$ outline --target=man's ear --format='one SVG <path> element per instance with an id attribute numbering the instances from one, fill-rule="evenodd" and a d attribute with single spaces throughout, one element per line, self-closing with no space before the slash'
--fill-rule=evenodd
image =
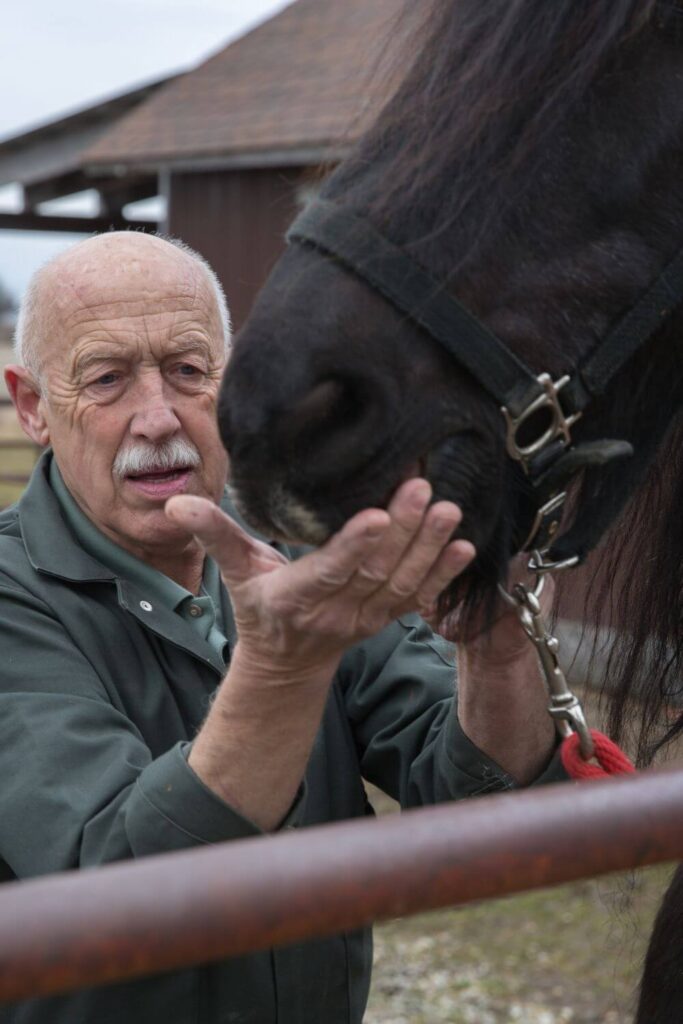
<path id="1" fill-rule="evenodd" d="M 17 413 L 20 424 L 25 434 L 37 444 L 44 447 L 48 445 L 50 440 L 48 427 L 44 412 L 44 404 L 41 398 L 39 386 L 35 382 L 32 374 L 25 368 L 18 365 L 10 365 L 5 368 L 4 376 L 7 388 Z"/>

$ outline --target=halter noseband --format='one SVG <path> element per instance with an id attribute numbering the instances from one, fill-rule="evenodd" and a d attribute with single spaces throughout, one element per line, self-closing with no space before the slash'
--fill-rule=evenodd
<path id="1" fill-rule="evenodd" d="M 679 250 L 644 294 L 599 343 L 574 373 L 555 381 L 547 374 L 536 375 L 411 256 L 388 240 L 370 224 L 329 200 L 317 200 L 305 209 L 289 229 L 287 241 L 315 247 L 350 270 L 436 340 L 499 403 L 506 423 L 506 451 L 521 466 L 534 491 L 536 510 L 533 527 L 521 548 L 539 550 L 552 561 L 542 561 L 545 568 L 558 567 L 552 560 L 566 496 L 566 484 L 580 470 L 632 454 L 631 445 L 623 441 L 597 441 L 573 446 L 570 429 L 593 399 L 600 395 L 626 362 L 659 329 L 683 298 L 683 249 Z M 538 435 L 529 437 L 539 412 L 546 419 Z M 579 561 L 574 555 L 562 563 Z"/>

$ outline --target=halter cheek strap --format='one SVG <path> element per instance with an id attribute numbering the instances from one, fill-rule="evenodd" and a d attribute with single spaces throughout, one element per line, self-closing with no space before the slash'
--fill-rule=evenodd
<path id="1" fill-rule="evenodd" d="M 598 441 L 580 445 L 572 444 L 571 429 L 593 399 L 601 394 L 625 363 L 663 324 L 683 299 L 683 248 L 678 252 L 648 289 L 596 347 L 575 373 L 554 381 L 546 374 L 535 375 L 521 360 L 420 265 L 366 221 L 328 200 L 318 200 L 305 209 L 289 229 L 287 241 L 314 247 L 354 273 L 439 343 L 500 405 L 506 424 L 506 449 L 510 457 L 520 464 L 535 494 L 536 513 L 528 536 L 521 547 L 552 553 L 562 516 L 567 484 L 580 470 L 632 454 L 631 445 L 624 441 Z M 534 438 L 532 430 L 539 417 L 543 420 L 541 431 Z"/>
<path id="2" fill-rule="evenodd" d="M 386 238 L 367 221 L 328 200 L 318 200 L 308 206 L 289 228 L 288 241 L 312 245 L 351 270 L 425 331 L 478 380 L 500 405 L 505 405 L 513 416 L 521 416 L 532 401 L 543 396 L 545 390 L 526 366 L 437 281 L 405 252 Z"/>

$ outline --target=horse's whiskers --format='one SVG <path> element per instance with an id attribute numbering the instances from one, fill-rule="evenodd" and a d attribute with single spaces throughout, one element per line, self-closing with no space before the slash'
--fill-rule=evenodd
<path id="1" fill-rule="evenodd" d="M 279 483 L 273 486 L 269 492 L 268 517 L 284 537 L 317 545 L 323 543 L 329 535 L 329 530 L 313 512 L 287 491 L 283 485 Z"/>

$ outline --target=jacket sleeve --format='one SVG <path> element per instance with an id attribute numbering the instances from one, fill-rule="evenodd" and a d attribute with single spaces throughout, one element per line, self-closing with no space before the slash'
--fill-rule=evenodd
<path id="1" fill-rule="evenodd" d="M 13 875 L 24 877 L 258 834 L 260 830 L 217 797 L 190 769 L 186 757 L 189 744 L 179 743 L 155 758 L 134 723 L 112 704 L 98 674 L 64 627 L 40 600 L 27 592 L 0 585 L 0 845 L 0 851 Z"/>
<path id="2" fill-rule="evenodd" d="M 457 720 L 457 674 L 454 647 L 435 634 L 417 615 L 402 618 L 375 637 L 350 651 L 343 661 L 340 674 L 348 716 L 353 728 L 363 777 L 407 807 L 457 799 L 515 787 L 516 783 L 496 762 L 481 752 L 465 735 Z M 534 784 L 566 779 L 556 754 Z"/>

